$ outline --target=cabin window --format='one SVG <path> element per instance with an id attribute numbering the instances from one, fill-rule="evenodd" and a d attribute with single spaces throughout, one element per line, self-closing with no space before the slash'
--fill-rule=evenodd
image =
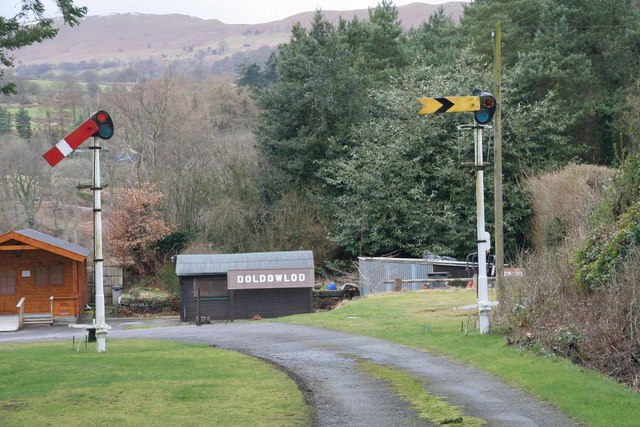
<path id="1" fill-rule="evenodd" d="M 48 285 L 48 268 L 45 266 L 36 266 L 34 270 L 34 285 L 39 287 Z"/>
<path id="2" fill-rule="evenodd" d="M 63 265 L 61 264 L 55 264 L 50 266 L 49 271 L 49 281 L 50 285 L 63 285 Z"/>
<path id="3" fill-rule="evenodd" d="M 16 292 L 16 278 L 15 269 L 9 268 L 0 268 L 0 295 L 14 295 Z"/>
<path id="4" fill-rule="evenodd" d="M 194 278 L 193 283 L 193 293 L 194 297 L 198 297 L 198 287 L 200 290 L 200 297 L 229 297 L 229 292 L 227 288 L 226 280 L 223 278 Z"/>
<path id="5" fill-rule="evenodd" d="M 54 286 L 63 285 L 63 266 L 64 265 L 60 264 L 47 265 L 49 266 L 43 265 L 37 266 L 34 271 L 34 282 L 35 286 L 39 286 L 54 285 Z"/>

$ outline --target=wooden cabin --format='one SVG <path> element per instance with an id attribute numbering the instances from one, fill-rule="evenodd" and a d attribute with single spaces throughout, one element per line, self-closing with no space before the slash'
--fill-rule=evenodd
<path id="1" fill-rule="evenodd" d="M 76 321 L 88 300 L 88 283 L 87 258 L 91 253 L 90 249 L 30 229 L 8 232 L 0 236 L 0 314 L 17 314 L 17 304 L 22 300 L 22 308 L 26 317 L 49 319 L 51 323 L 55 321 L 68 322 Z"/>
<path id="2" fill-rule="evenodd" d="M 247 319 L 257 317 L 276 317 L 313 311 L 312 290 L 315 281 L 313 253 L 309 251 L 293 251 L 289 252 L 276 252 L 227 254 L 177 255 L 176 273 L 180 281 L 181 303 L 181 321 L 186 322 L 207 320 Z"/>

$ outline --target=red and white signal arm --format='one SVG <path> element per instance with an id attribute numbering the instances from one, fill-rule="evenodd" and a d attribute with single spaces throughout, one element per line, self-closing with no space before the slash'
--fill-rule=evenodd
<path id="1" fill-rule="evenodd" d="M 84 122 L 77 128 L 61 140 L 43 155 L 44 159 L 53 167 L 70 154 L 88 138 L 94 136 L 105 140 L 110 138 L 113 134 L 113 123 L 108 113 L 104 111 L 100 110 Z"/>

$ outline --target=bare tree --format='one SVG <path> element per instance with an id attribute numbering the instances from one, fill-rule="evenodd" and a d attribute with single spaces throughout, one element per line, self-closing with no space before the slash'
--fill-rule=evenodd
<path id="1" fill-rule="evenodd" d="M 120 262 L 131 266 L 138 277 L 154 277 L 158 260 L 158 253 L 155 245 L 170 233 L 174 228 L 164 222 L 158 209 L 163 196 L 151 184 L 139 188 L 124 190 L 112 208 L 108 218 L 108 226 L 106 230 L 106 238 L 111 252 Z"/>
<path id="2" fill-rule="evenodd" d="M 10 139 L 3 143 L 3 153 L 0 159 L 0 185 L 2 185 L 2 200 L 4 209 L 11 205 L 11 212 L 4 211 L 5 221 L 13 227 L 26 226 L 30 228 L 37 228 L 37 213 L 41 206 L 43 198 L 43 187 L 47 186 L 49 171 L 45 168 L 46 164 L 41 158 L 40 147 L 28 144 L 23 141 L 15 141 Z"/>
<path id="3" fill-rule="evenodd" d="M 116 87 L 107 97 L 106 103 L 111 105 L 111 114 L 117 124 L 117 135 L 123 149 L 130 153 L 135 153 L 136 158 L 134 178 L 137 184 L 148 182 L 160 184 L 167 165 L 164 154 L 170 142 L 180 138 L 180 129 L 189 113 L 179 106 L 188 105 L 188 101 L 184 99 L 186 93 L 185 89 L 189 84 L 183 77 L 175 77 L 169 70 L 162 78 L 129 86 Z"/>
<path id="4" fill-rule="evenodd" d="M 135 157 L 129 181 L 133 187 L 149 180 L 166 196 L 162 204 L 165 219 L 181 229 L 204 233 L 211 222 L 211 213 L 223 205 L 231 206 L 226 199 L 234 199 L 234 207 L 258 200 L 255 182 L 257 165 L 254 138 L 247 129 L 255 117 L 251 101 L 244 89 L 237 89 L 230 80 L 213 79 L 200 83 L 191 82 L 167 72 L 161 79 L 139 83 L 134 88 L 120 87 L 107 95 L 110 110 L 117 124 L 116 143 L 122 150 Z M 225 217 L 236 219 L 258 209 L 246 206 L 240 210 L 225 212 Z"/>

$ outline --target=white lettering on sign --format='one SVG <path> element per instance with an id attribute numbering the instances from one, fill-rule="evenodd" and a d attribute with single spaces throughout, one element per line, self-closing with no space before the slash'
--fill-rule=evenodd
<path id="1" fill-rule="evenodd" d="M 295 269 L 249 270 L 241 270 L 229 271 L 227 277 L 228 289 L 251 289 L 290 288 L 313 287 L 315 279 L 311 268 L 298 268 Z"/>
<path id="2" fill-rule="evenodd" d="M 237 278 L 238 283 L 243 284 L 277 283 L 301 282 L 305 282 L 307 276 L 303 273 L 294 273 L 290 274 L 277 274 L 273 275 L 271 274 L 267 275 L 263 274 L 257 275 L 238 275 Z"/>

